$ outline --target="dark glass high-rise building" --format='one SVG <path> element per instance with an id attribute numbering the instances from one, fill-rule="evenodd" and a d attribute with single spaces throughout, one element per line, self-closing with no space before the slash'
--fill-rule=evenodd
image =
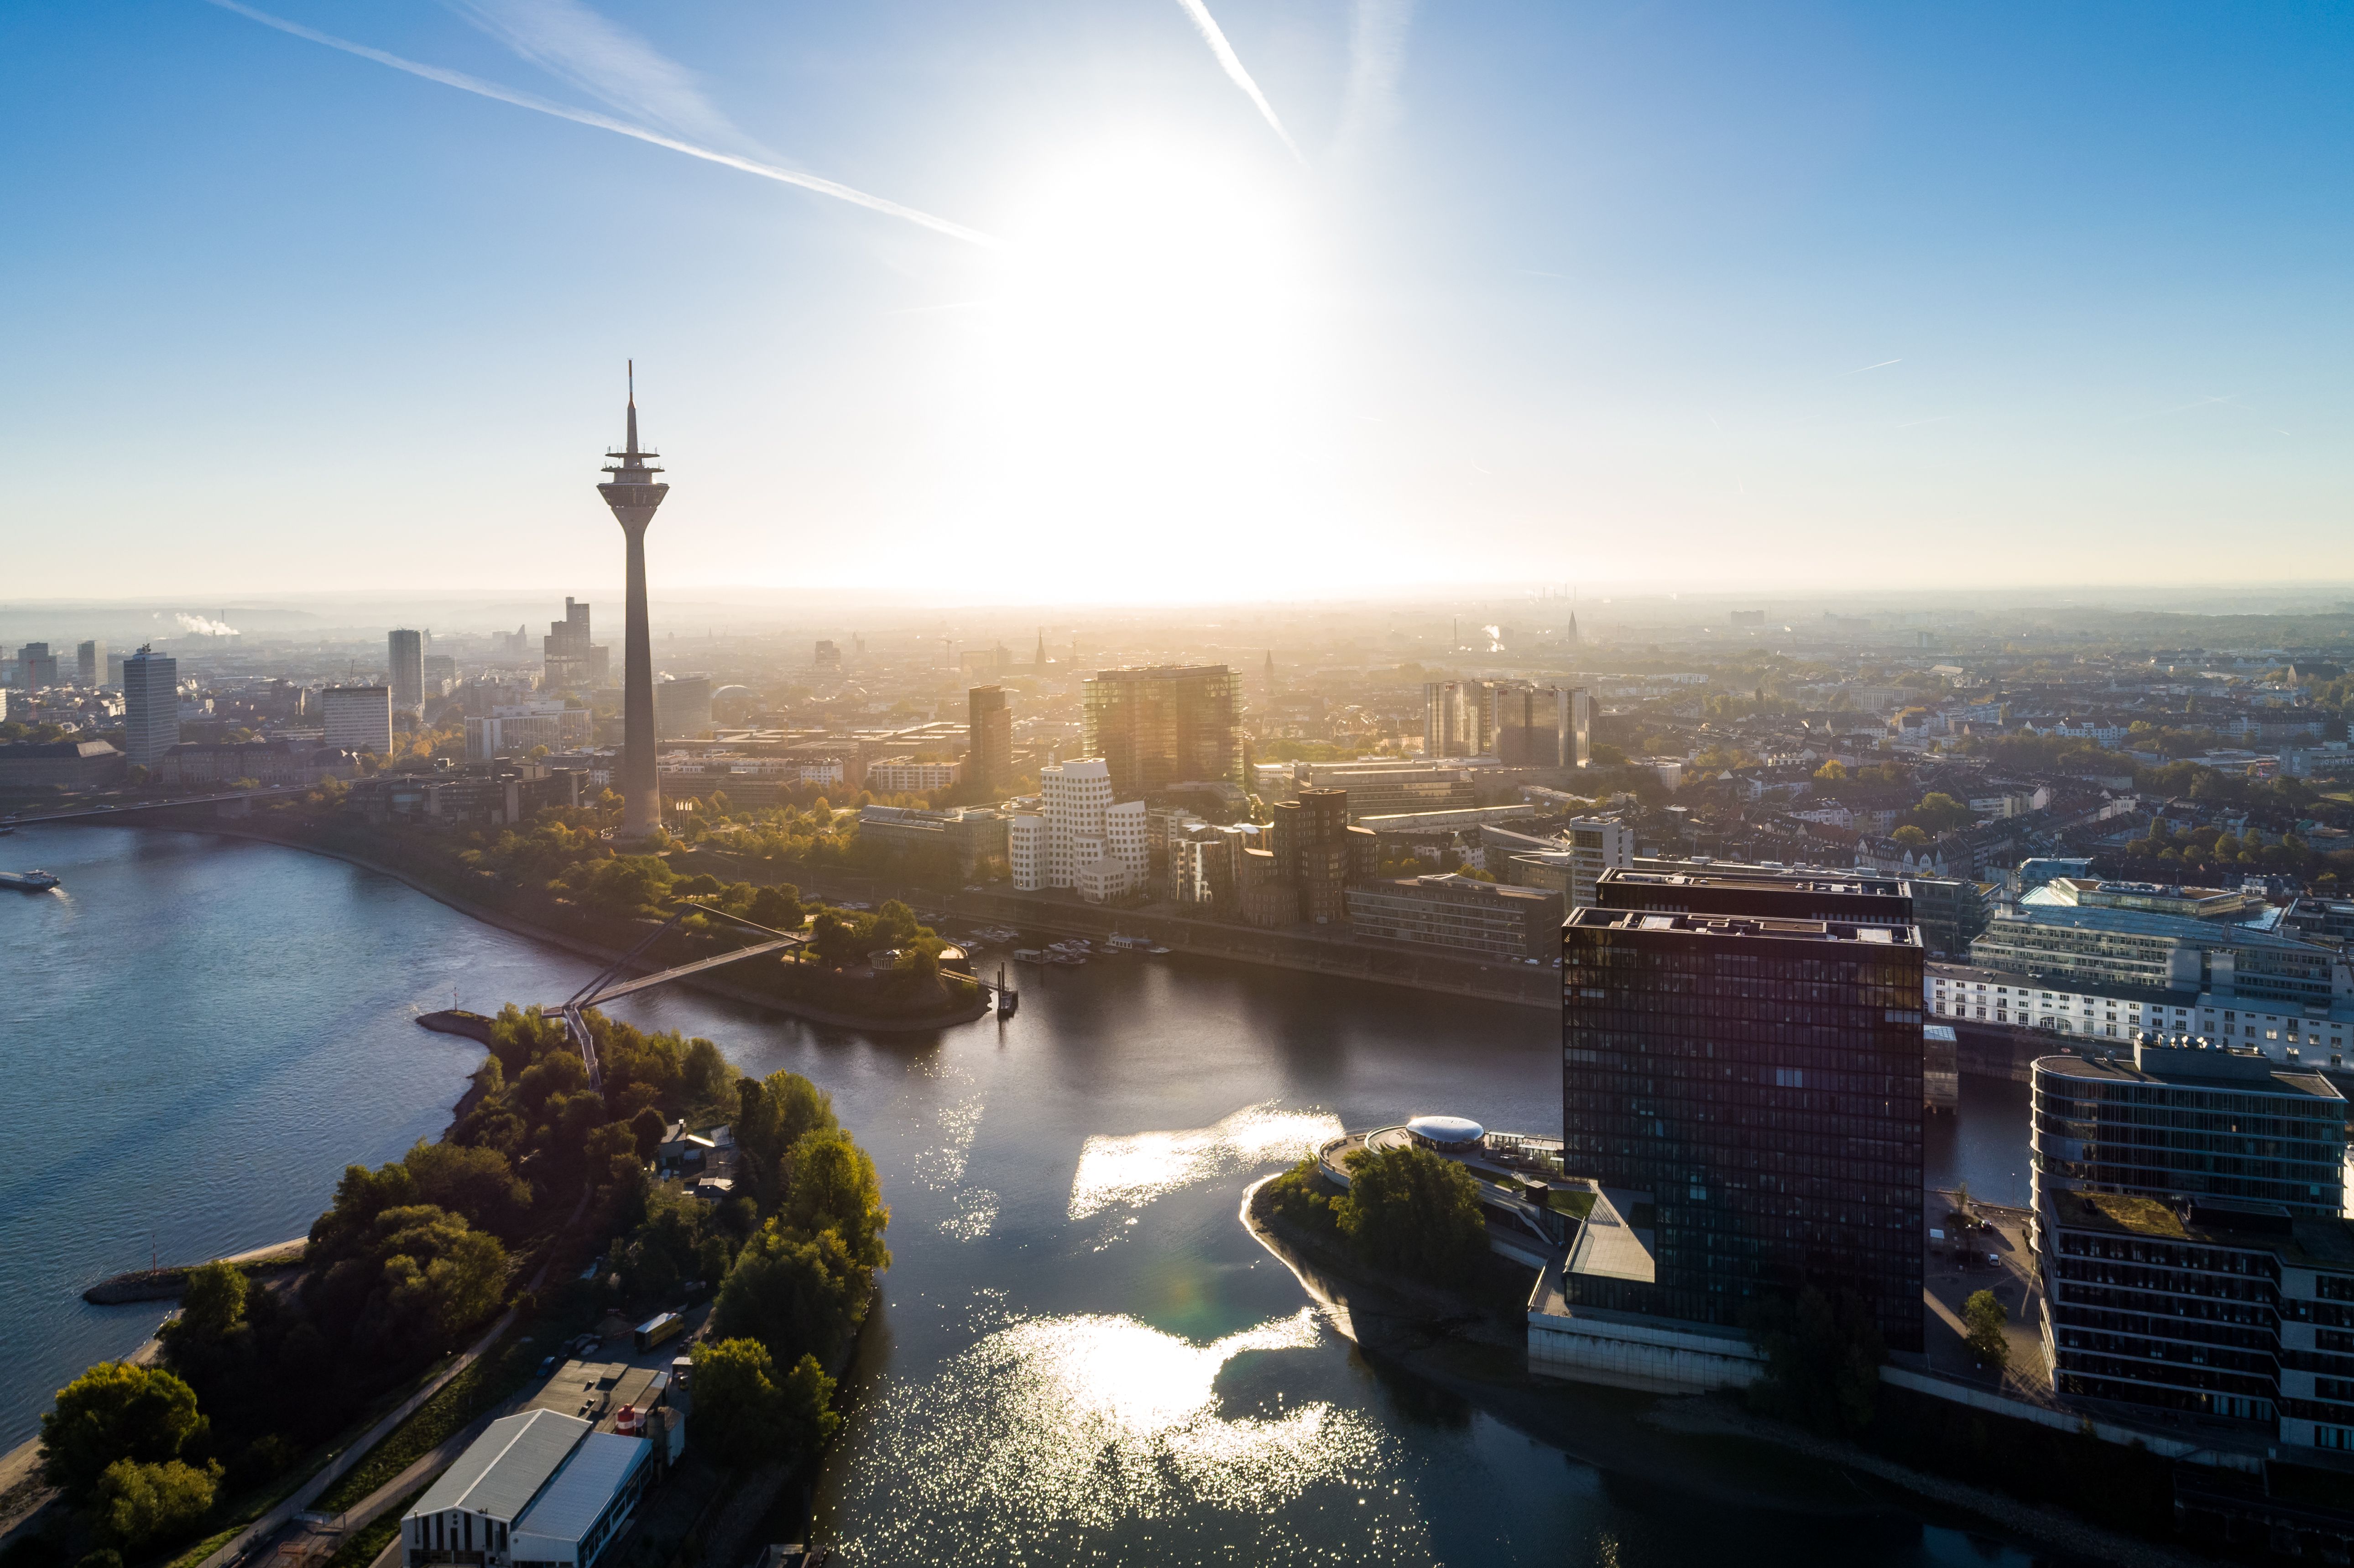
<path id="1" fill-rule="evenodd" d="M 1225 665 L 1192 667 L 1169 666 L 1104 670 L 1087 680 L 1083 687 L 1083 752 L 1108 763 L 1115 801 L 1140 800 L 1182 782 L 1222 781 L 1246 785 L 1240 678 Z"/>
<path id="2" fill-rule="evenodd" d="M 1651 1279 L 1568 1275 L 1572 1301 L 1739 1328 L 1763 1300 L 1812 1286 L 1861 1299 L 1893 1350 L 1923 1346 L 1923 949 L 1913 927 L 1809 917 L 1826 889 L 1755 884 L 1717 890 L 1702 875 L 1682 890 L 1689 911 L 1580 907 L 1563 927 L 1564 1167 L 1628 1194 L 1649 1225 Z M 1892 894 L 1852 888 L 1841 899 L 1884 910 Z M 1708 901 L 1720 894 L 1747 912 L 1709 914 Z"/>

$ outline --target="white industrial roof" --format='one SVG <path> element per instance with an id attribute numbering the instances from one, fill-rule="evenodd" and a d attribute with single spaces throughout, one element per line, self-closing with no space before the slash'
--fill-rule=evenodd
<path id="1" fill-rule="evenodd" d="M 591 1423 L 558 1412 L 536 1410 L 494 1421 L 460 1457 L 405 1517 L 415 1517 L 461 1509 L 508 1521 L 514 1520 L 590 1429 Z"/>
<path id="2" fill-rule="evenodd" d="M 566 1544 L 577 1543 L 592 1528 L 609 1502 L 639 1466 L 648 1461 L 652 1449 L 648 1440 L 594 1431 L 582 1441 L 577 1452 L 514 1528 L 514 1534 L 534 1536 Z M 552 1555 L 526 1549 L 516 1542 L 511 1554 L 518 1560 Z"/>

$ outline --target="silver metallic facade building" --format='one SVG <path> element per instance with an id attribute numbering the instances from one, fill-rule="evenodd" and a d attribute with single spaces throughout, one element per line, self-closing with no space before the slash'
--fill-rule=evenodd
<path id="1" fill-rule="evenodd" d="M 422 665 L 423 654 L 421 633 L 414 630 L 395 629 L 387 633 L 388 684 L 394 711 L 420 715 L 424 699 Z"/>
<path id="2" fill-rule="evenodd" d="M 178 739 L 178 702 L 176 689 L 176 662 L 143 645 L 136 653 L 124 661 L 122 684 L 125 705 L 125 756 L 133 766 L 154 767 Z"/>
<path id="3" fill-rule="evenodd" d="M 640 450 L 631 363 L 625 450 L 606 454 L 614 461 L 604 471 L 613 477 L 597 488 L 624 532 L 626 546 L 624 731 L 620 777 L 624 802 L 621 838 L 645 840 L 661 825 L 661 806 L 657 776 L 656 729 L 644 554 L 644 535 L 670 486 L 652 478 L 663 471 L 645 462 L 657 452 Z"/>

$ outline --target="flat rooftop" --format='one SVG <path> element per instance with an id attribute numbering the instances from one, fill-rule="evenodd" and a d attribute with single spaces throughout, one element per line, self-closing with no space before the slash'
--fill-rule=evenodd
<path id="1" fill-rule="evenodd" d="M 2122 1234 L 2142 1239 L 2174 1240 L 2275 1252 L 2288 1261 L 2308 1265 L 2354 1268 L 2354 1223 L 2339 1218 L 2298 1216 L 2288 1220 L 2284 1232 L 2216 1225 L 2189 1219 L 2159 1200 L 2122 1194 L 2060 1189 L 2047 1191 L 2044 1197 L 2057 1224 L 2065 1228 Z"/>
<path id="2" fill-rule="evenodd" d="M 1757 916 L 1659 913 L 1581 906 L 1573 913 L 1565 924 L 1572 928 L 1724 938 L 1759 938 L 1781 941 L 1825 942 L 1899 947 L 1918 950 L 1921 945 L 1917 928 Z"/>
<path id="3" fill-rule="evenodd" d="M 2036 1058 L 2035 1072 L 2079 1081 L 2167 1086 L 2182 1083 L 2228 1087 L 2253 1094 L 2274 1094 L 2342 1102 L 2345 1097 L 2323 1074 L 2275 1066 L 2264 1056 L 2211 1047 L 2204 1050 L 2167 1048 L 2143 1052 L 2142 1061 L 2155 1067 L 2137 1065 L 2131 1057 L 2055 1054 Z"/>
<path id="4" fill-rule="evenodd" d="M 1819 872 L 1721 871 L 1664 872 L 1609 868 L 1601 876 L 1613 885 L 1689 888 L 1708 887 L 1751 887 L 1778 892 L 1831 894 L 1853 896 L 1901 898 L 1905 896 L 1902 879 L 1848 877 Z"/>
<path id="5" fill-rule="evenodd" d="M 526 1409 L 552 1411 L 589 1423 L 599 1431 L 613 1432 L 620 1411 L 626 1405 L 644 1413 L 668 1390 L 668 1372 L 664 1367 L 633 1365 L 624 1362 L 590 1362 L 577 1360 L 566 1361 L 532 1399 Z"/>

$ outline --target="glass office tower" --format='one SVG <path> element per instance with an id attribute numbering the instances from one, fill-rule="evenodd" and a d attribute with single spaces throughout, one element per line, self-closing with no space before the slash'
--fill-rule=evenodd
<path id="1" fill-rule="evenodd" d="M 1834 1296 L 1851 1292 L 1867 1307 L 1893 1351 L 1923 1347 L 1923 950 L 1911 926 L 1805 918 L 1824 888 L 1787 888 L 1789 916 L 1705 913 L 1711 892 L 1703 876 L 1688 885 L 1690 913 L 1593 907 L 1575 910 L 1564 928 L 1564 1168 L 1626 1193 L 1653 1258 L 1651 1280 L 1570 1277 L 1571 1299 L 1593 1306 L 1741 1328 L 1762 1299 L 1815 1285 Z M 1776 903 L 1776 890 L 1749 882 L 1733 895 L 1752 911 Z M 1857 904 L 1884 906 L 1885 892 L 1842 888 Z"/>
<path id="2" fill-rule="evenodd" d="M 1115 801 L 1139 800 L 1182 782 L 1224 781 L 1244 786 L 1244 736 L 1239 677 L 1225 665 L 1103 670 L 1083 684 L 1083 755 L 1101 758 L 1108 765 Z"/>

